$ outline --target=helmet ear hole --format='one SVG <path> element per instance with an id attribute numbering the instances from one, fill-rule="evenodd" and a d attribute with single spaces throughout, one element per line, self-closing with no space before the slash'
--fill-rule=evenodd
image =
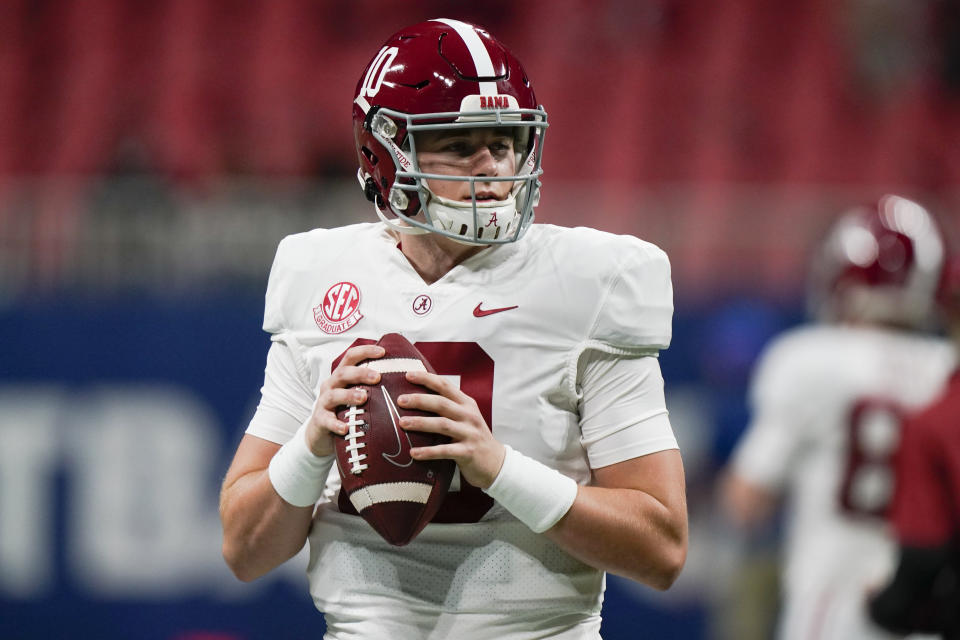
<path id="1" fill-rule="evenodd" d="M 360 150 L 363 155 L 367 161 L 371 166 L 375 166 L 378 164 L 379 160 L 375 154 L 366 146 L 362 146 Z"/>

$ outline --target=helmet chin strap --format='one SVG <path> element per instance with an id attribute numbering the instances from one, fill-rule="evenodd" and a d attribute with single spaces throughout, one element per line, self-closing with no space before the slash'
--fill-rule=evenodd
<path id="1" fill-rule="evenodd" d="M 416 226 L 399 218 L 390 218 L 374 204 L 374 210 L 382 222 L 394 232 L 409 235 L 421 235 L 430 233 L 435 229 L 447 232 L 443 235 L 463 244 L 475 246 L 482 243 L 483 237 L 475 238 L 474 227 L 474 211 L 473 202 L 466 202 L 451 200 L 431 193 L 429 201 L 426 206 L 428 221 L 421 226 Z M 505 200 L 475 203 L 479 220 L 489 220 L 491 214 L 495 214 L 499 219 L 506 220 L 507 224 L 496 224 L 501 231 L 500 235 L 511 233 L 519 217 L 514 196 L 511 192 Z M 460 235 L 459 228 L 466 225 L 466 232 Z"/>
<path id="2" fill-rule="evenodd" d="M 475 229 L 475 222 L 482 224 L 487 221 L 487 229 L 491 226 L 490 219 L 498 221 L 490 233 L 501 232 L 494 237 L 510 233 L 519 215 L 517 211 L 515 197 L 512 191 L 504 200 L 488 201 L 461 201 L 453 200 L 437 195 L 428 190 L 429 200 L 424 207 L 431 224 L 438 227 L 451 234 L 452 239 L 457 240 L 461 236 L 467 244 L 476 244 L 483 241 L 483 228 Z M 476 211 L 476 221 L 473 215 Z"/>
<path id="3" fill-rule="evenodd" d="M 396 232 L 411 235 L 421 235 L 430 233 L 429 229 L 414 226 L 398 218 L 392 219 L 388 217 L 374 203 L 374 209 L 377 215 L 387 227 Z"/>

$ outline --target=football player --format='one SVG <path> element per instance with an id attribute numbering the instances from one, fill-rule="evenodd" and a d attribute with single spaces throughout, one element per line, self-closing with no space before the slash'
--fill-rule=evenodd
<path id="1" fill-rule="evenodd" d="M 686 560 L 687 522 L 682 462 L 667 414 L 657 356 L 671 338 L 672 289 L 668 259 L 660 248 L 636 238 L 532 223 L 539 195 L 546 113 L 536 101 L 531 80 L 513 54 L 483 29 L 456 20 L 436 19 L 406 28 L 390 37 L 361 74 L 352 108 L 361 187 L 380 221 L 290 235 L 280 243 L 267 286 L 264 327 L 271 335 L 262 398 L 225 478 L 221 496 L 224 558 L 240 580 L 253 580 L 295 555 L 309 540 L 309 591 L 326 620 L 327 638 L 598 639 L 606 570 L 660 589 L 669 588 Z M 347 432 L 334 414 L 338 406 L 363 403 L 364 395 L 350 385 L 376 382 L 378 374 L 356 363 L 383 355 L 379 347 L 355 343 L 401 332 L 425 355 L 439 375 L 409 372 L 408 379 L 438 393 L 400 395 L 398 405 L 436 413 L 436 418 L 403 419 L 401 427 L 448 435 L 451 444 L 411 449 L 414 459 L 453 458 L 459 473 L 433 522 L 405 547 L 391 547 L 338 496 L 339 476 L 333 466 L 332 438 Z"/>
<path id="2" fill-rule="evenodd" d="M 897 487 L 891 516 L 899 546 L 899 562 L 893 578 L 870 602 L 870 614 L 878 624 L 896 633 L 918 632 L 935 633 L 944 638 L 960 639 L 960 427 L 960 371 L 955 370 L 946 389 L 933 404 L 907 421 L 897 466 Z M 954 345 L 960 345 L 960 261 L 953 260 L 947 277 L 942 279 L 940 302 Z"/>
<path id="3" fill-rule="evenodd" d="M 890 637 L 870 621 L 865 606 L 867 593 L 881 584 L 892 567 L 893 549 L 883 518 L 889 506 L 894 485 L 894 466 L 904 414 L 926 404 L 938 394 L 955 363 L 950 343 L 930 332 L 935 296 L 945 260 L 944 241 L 931 215 L 917 203 L 889 194 L 875 204 L 849 210 L 834 223 L 812 264 L 810 304 L 818 322 L 792 330 L 774 340 L 761 356 L 750 387 L 751 422 L 734 453 L 722 490 L 723 504 L 734 521 L 748 528 L 769 518 L 778 497 L 785 493 L 785 544 L 781 580 L 783 605 L 778 625 L 780 639 L 854 640 Z"/>

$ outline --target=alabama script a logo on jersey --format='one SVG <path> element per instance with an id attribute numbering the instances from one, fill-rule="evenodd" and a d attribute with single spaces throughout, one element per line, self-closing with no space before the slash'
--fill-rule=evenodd
<path id="1" fill-rule="evenodd" d="M 361 297 L 357 286 L 349 282 L 339 282 L 328 289 L 321 303 L 313 309 L 314 319 L 319 328 L 327 334 L 341 334 L 357 324 L 363 317 L 359 309 Z"/>

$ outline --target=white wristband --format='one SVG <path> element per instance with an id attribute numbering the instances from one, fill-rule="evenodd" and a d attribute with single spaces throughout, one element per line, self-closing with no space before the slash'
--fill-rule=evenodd
<path id="1" fill-rule="evenodd" d="M 289 441 L 278 450 L 269 463 L 268 474 L 273 487 L 283 500 L 292 505 L 300 507 L 312 506 L 322 497 L 330 470 L 334 461 L 334 456 L 316 456 L 309 448 L 306 442 L 306 423 L 304 423 Z"/>
<path id="2" fill-rule="evenodd" d="M 505 445 L 506 452 L 502 467 L 494 482 L 484 491 L 536 533 L 541 533 L 551 528 L 565 515 L 572 505 L 577 495 L 578 485 L 575 480 L 539 462 L 520 453 Z"/>

